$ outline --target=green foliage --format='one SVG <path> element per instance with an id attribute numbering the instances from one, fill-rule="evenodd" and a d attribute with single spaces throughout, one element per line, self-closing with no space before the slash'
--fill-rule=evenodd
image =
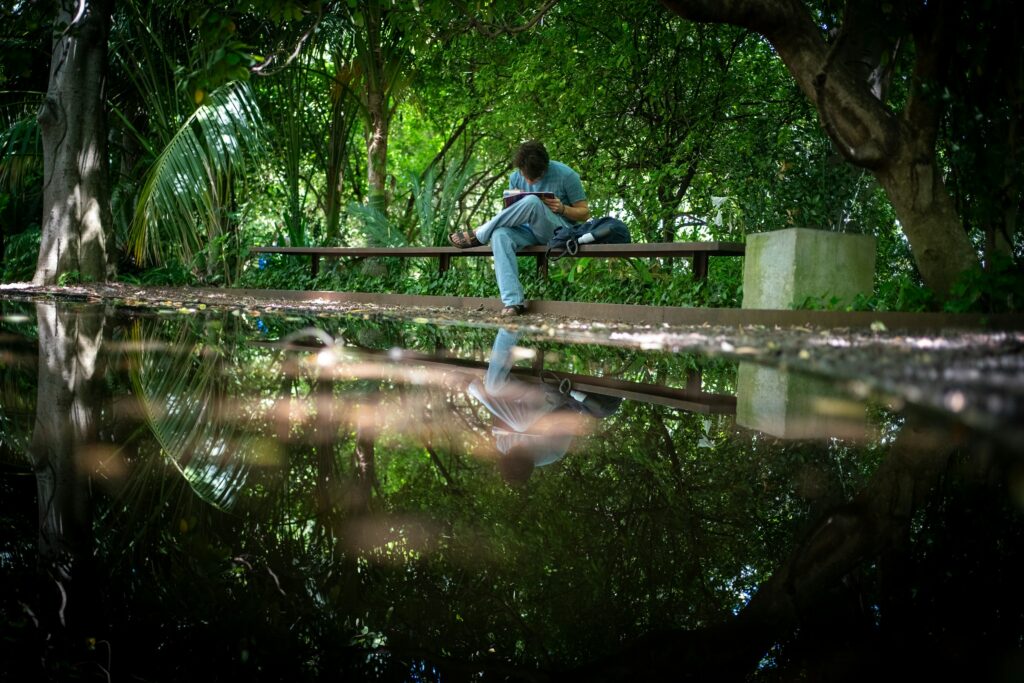
<path id="1" fill-rule="evenodd" d="M 820 298 L 809 297 L 796 308 L 808 310 L 867 310 L 912 312 L 942 310 L 953 313 L 1010 313 L 1019 311 L 1024 300 L 1024 276 L 1009 255 L 996 254 L 985 268 L 979 266 L 961 274 L 945 302 L 940 302 L 931 290 L 923 286 L 917 278 L 903 274 L 886 278 L 871 297 L 858 296 L 854 302 L 844 306 L 835 298 L 826 301 Z"/>
<path id="2" fill-rule="evenodd" d="M 111 32 L 110 127 L 115 254 L 118 270 L 145 281 L 141 268 L 156 263 L 155 280 L 233 284 L 240 273 L 244 245 L 445 244 L 446 232 L 478 225 L 496 212 L 512 149 L 525 138 L 543 138 L 554 156 L 580 171 L 594 215 L 616 215 L 632 226 L 635 241 L 741 239 L 748 233 L 798 226 L 868 233 L 878 240 L 877 296 L 856 306 L 910 311 L 938 306 L 920 289 L 912 257 L 888 199 L 870 174 L 851 169 L 832 148 L 814 111 L 768 43 L 736 28 L 682 21 L 660 6 L 604 0 L 560 0 L 539 20 L 536 7 L 517 1 L 462 6 L 426 0 L 412 4 L 365 0 L 346 2 L 141 3 L 134 0 L 117 5 Z M 1019 87 L 994 35 L 1007 30 L 1000 9 L 987 5 L 963 9 L 959 19 L 972 39 L 949 46 L 959 55 L 957 83 L 933 94 L 949 109 L 940 131 L 940 162 L 974 241 L 1020 254 L 1020 235 L 1007 208 L 1019 205 L 1020 167 L 1014 135 Z M 8 91 L 0 93 L 0 182 L 10 199 L 1 216 L 6 240 L 38 220 L 42 185 L 34 111 L 46 86 L 46 67 L 23 57 L 50 46 L 49 14 L 36 6 L 18 6 L 0 37 L 11 56 L 0 72 Z M 619 300 L 606 278 L 623 278 L 623 301 L 676 302 L 682 305 L 736 305 L 740 279 L 731 275 L 692 286 L 681 267 L 638 260 L 624 269 L 606 263 L 567 263 L 530 294 L 580 300 Z M 408 279 L 366 271 L 323 276 L 335 286 L 457 293 L 457 287 L 433 276 L 428 263 L 388 267 Z M 994 284 L 984 285 L 979 270 L 950 306 L 1005 309 Z M 386 154 L 385 188 L 368 186 L 367 144 L 380 134 Z M 467 266 L 461 289 L 492 294 L 485 267 Z M 892 102 L 905 101 L 909 84 L 895 79 Z M 819 16 L 830 27 L 841 20 L 831 7 Z M 384 126 L 369 109 L 380 98 Z M 249 274 L 249 281 L 274 280 L 275 274 Z M 989 88 L 990 78 L 1013 87 Z M 1000 269 L 986 271 L 1003 283 Z"/>
<path id="3" fill-rule="evenodd" d="M 90 281 L 90 279 L 83 276 L 78 270 L 74 270 L 70 271 L 66 271 L 61 273 L 57 279 L 57 286 L 66 286 L 85 283 Z"/>
<path id="4" fill-rule="evenodd" d="M 886 310 L 912 312 L 935 310 L 938 306 L 938 300 L 932 291 L 926 287 L 916 278 L 905 275 L 902 277 L 888 282 L 887 286 L 879 288 L 877 303 L 865 305 L 868 310 Z"/>
<path id="5" fill-rule="evenodd" d="M 194 58 L 192 70 L 179 74 L 179 80 L 197 106 L 205 103 L 210 93 L 228 83 L 249 80 L 250 68 L 263 60 L 254 53 L 254 48 L 237 38 L 235 20 L 229 15 L 207 7 L 193 9 L 190 13 L 189 23 L 198 39 L 192 50 Z"/>
<path id="6" fill-rule="evenodd" d="M 238 284 L 243 287 L 277 289 L 313 289 L 313 282 L 310 276 L 309 260 L 292 257 L 284 257 L 277 255 L 255 258 L 250 258 L 246 264 Z"/>
<path id="7" fill-rule="evenodd" d="M 1021 253 L 1019 208 L 1024 187 L 1024 144 L 1019 133 L 1020 120 L 1024 117 L 1024 68 L 1016 57 L 1015 36 L 1020 24 L 1006 2 L 966 3 L 959 11 L 957 37 L 947 49 L 952 56 L 950 76 L 933 98 L 945 107 L 944 132 L 939 141 L 939 149 L 947 168 L 946 181 L 955 200 L 966 228 L 989 244 L 999 243 L 1003 249 L 1015 246 L 1018 259 Z M 993 291 L 996 300 L 981 307 L 993 306 L 993 310 L 1005 310 L 1006 302 L 998 302 L 999 294 Z M 994 263 L 993 278 L 1003 278 L 999 265 Z M 984 255 L 986 259 L 999 258 L 997 249 Z M 960 308 L 965 304 L 961 301 L 953 306 Z M 1019 298 L 1014 305 L 1019 310 Z"/>
<path id="8" fill-rule="evenodd" d="M 158 262 L 172 256 L 189 262 L 202 250 L 213 245 L 223 246 L 237 229 L 232 215 L 236 180 L 244 180 L 246 155 L 259 148 L 260 116 L 249 90 L 244 84 L 235 82 L 224 86 L 211 94 L 207 103 L 199 107 L 179 128 L 150 170 L 139 194 L 129 242 L 139 263 L 149 258 Z M 222 269 L 221 273 L 228 283 L 235 278 L 230 269 Z M 220 259 L 222 265 L 227 262 L 220 255 L 207 261 L 211 263 Z"/>
<path id="9" fill-rule="evenodd" d="M 458 204 L 459 199 L 463 194 L 467 183 L 474 170 L 474 164 L 471 162 L 457 169 L 451 165 L 445 169 L 439 194 L 437 190 L 437 172 L 435 166 L 431 166 L 424 172 L 422 182 L 419 176 L 410 174 L 409 181 L 412 192 L 418 225 L 419 243 L 424 246 L 444 246 L 448 244 L 447 236 L 457 228 Z"/>
<path id="10" fill-rule="evenodd" d="M 369 204 L 364 205 L 352 203 L 348 207 L 349 216 L 355 223 L 369 246 L 388 247 L 406 246 L 406 240 L 401 231 L 395 228 L 387 216 L 378 208 Z"/>
<path id="11" fill-rule="evenodd" d="M 149 286 L 185 286 L 197 284 L 196 279 L 191 269 L 178 261 L 174 260 L 166 264 L 146 269 L 136 274 L 128 273 L 118 273 L 118 280 L 136 285 Z"/>
<path id="12" fill-rule="evenodd" d="M 30 190 L 33 184 L 39 181 L 42 171 L 42 154 L 39 128 L 34 111 L 10 122 L 7 128 L 0 133 L 0 188 L 13 194 L 19 194 Z"/>
<path id="13" fill-rule="evenodd" d="M 999 313 L 1020 312 L 1024 306 L 1024 273 L 1009 255 L 996 253 L 992 256 L 984 268 L 980 265 L 962 274 L 952 289 L 949 297 L 945 303 L 945 310 L 952 312 L 972 312 Z"/>
<path id="14" fill-rule="evenodd" d="M 534 258 L 523 257 L 520 261 L 520 274 L 527 298 L 588 302 L 688 306 L 735 307 L 739 305 L 742 280 L 742 263 L 740 259 L 712 259 L 708 280 L 695 283 L 688 264 L 644 259 L 609 259 L 565 258 L 549 266 L 549 279 L 545 280 L 534 274 Z M 436 259 L 381 258 L 341 261 L 322 259 L 320 274 L 314 281 L 309 275 L 308 259 L 275 255 L 260 259 L 250 258 L 238 285 L 247 287 L 400 293 L 445 296 L 495 297 L 497 292 L 492 263 L 488 258 L 453 259 L 449 272 L 438 275 Z"/>
<path id="15" fill-rule="evenodd" d="M 845 304 L 837 297 L 828 298 L 809 296 L 804 301 L 794 304 L 793 308 L 798 310 L 889 311 L 916 312 L 934 311 L 939 305 L 938 300 L 931 291 L 919 282 L 907 277 L 887 280 L 883 287 L 876 288 L 876 293 L 869 296 L 858 294 L 852 302 Z"/>
<path id="16" fill-rule="evenodd" d="M 29 281 L 33 278 L 38 258 L 41 234 L 39 228 L 35 227 L 6 238 L 7 242 L 3 264 L 2 277 L 3 282 L 22 282 Z"/>

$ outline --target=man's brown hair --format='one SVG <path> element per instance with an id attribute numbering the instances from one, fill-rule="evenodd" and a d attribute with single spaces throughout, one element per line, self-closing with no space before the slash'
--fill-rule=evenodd
<path id="1" fill-rule="evenodd" d="M 545 147 L 540 141 L 531 140 L 521 144 L 515 153 L 513 161 L 515 167 L 532 182 L 540 179 L 545 173 L 549 165 L 550 157 Z"/>

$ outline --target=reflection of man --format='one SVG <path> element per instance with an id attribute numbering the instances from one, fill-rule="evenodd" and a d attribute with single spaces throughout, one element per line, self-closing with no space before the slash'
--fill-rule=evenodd
<path id="1" fill-rule="evenodd" d="M 526 309 L 523 289 L 519 279 L 516 252 L 522 247 L 548 243 L 557 228 L 585 221 L 590 217 L 589 205 L 577 172 L 565 164 L 550 159 L 546 148 L 539 141 L 527 141 L 516 150 L 513 162 L 516 169 L 510 177 L 508 189 L 513 192 L 544 192 L 553 195 L 543 199 L 532 195 L 513 203 L 476 230 L 464 230 L 453 234 L 448 238 L 454 246 L 462 249 L 491 243 L 496 274 L 501 300 L 504 305 L 502 316 L 521 315 Z"/>
<path id="2" fill-rule="evenodd" d="M 576 435 L 588 431 L 593 418 L 602 418 L 616 412 L 622 399 L 588 394 L 577 391 L 561 391 L 558 386 L 521 381 L 511 377 L 517 335 L 501 328 L 495 340 L 484 381 L 474 380 L 467 391 L 483 404 L 494 417 L 493 433 L 499 453 L 498 470 L 508 483 L 522 483 L 528 480 L 535 468 L 556 462 L 563 458 Z"/>

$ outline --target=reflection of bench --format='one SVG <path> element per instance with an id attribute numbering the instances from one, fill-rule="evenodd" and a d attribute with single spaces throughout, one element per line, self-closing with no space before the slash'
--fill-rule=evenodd
<path id="1" fill-rule="evenodd" d="M 615 378 L 590 376 L 543 369 L 543 356 L 538 354 L 533 367 L 513 367 L 511 373 L 519 380 L 538 383 L 545 382 L 557 385 L 567 380 L 564 390 L 574 390 L 661 405 L 701 414 L 719 414 L 734 415 L 736 411 L 736 396 L 703 392 L 701 370 L 688 370 L 685 389 L 634 382 Z M 363 365 L 358 368 L 359 372 L 379 378 L 383 375 L 416 383 L 422 379 L 414 372 L 408 372 L 410 365 L 451 373 L 465 375 L 467 384 L 470 378 L 483 378 L 488 366 L 486 362 L 439 356 L 411 350 L 376 350 L 345 346 L 344 350 L 375 364 L 402 367 L 403 371 L 396 374 L 381 368 L 371 369 Z M 297 343 L 259 342 L 259 345 L 292 350 L 307 351 L 322 347 Z"/>
<path id="2" fill-rule="evenodd" d="M 703 392 L 700 370 L 690 370 L 687 375 L 685 388 L 679 388 L 641 383 L 607 377 L 600 377 L 528 368 L 513 367 L 511 374 L 520 380 L 539 383 L 546 382 L 556 385 L 568 380 L 565 388 L 584 392 L 661 405 L 701 414 L 736 414 L 736 396 Z M 487 363 L 454 359 L 440 360 L 431 360 L 427 357 L 416 357 L 416 361 L 428 365 L 454 367 L 482 377 L 487 367 Z"/>
<path id="3" fill-rule="evenodd" d="M 674 242 L 669 243 L 611 244 L 593 244 L 581 246 L 575 257 L 606 258 L 656 257 L 661 258 L 690 258 L 693 263 L 693 275 L 695 280 L 705 280 L 708 272 L 708 259 L 713 256 L 739 256 L 744 254 L 745 247 L 742 243 L 726 242 Z M 489 246 L 464 249 L 449 247 L 252 247 L 249 252 L 255 254 L 276 254 L 311 257 L 311 273 L 314 277 L 319 273 L 320 258 L 355 258 L 378 257 L 407 258 L 439 258 L 439 273 L 449 270 L 452 257 L 491 257 L 491 250 Z M 547 275 L 548 261 L 545 246 L 530 246 L 520 249 L 518 255 L 535 257 L 538 271 Z"/>
<path id="4" fill-rule="evenodd" d="M 612 378 L 587 376 L 568 373 L 551 373 L 559 380 L 569 380 L 572 388 L 586 393 L 606 395 L 625 399 L 661 405 L 701 414 L 736 414 L 736 396 L 704 392 L 701 386 L 701 374 L 699 370 L 693 370 L 688 373 L 686 388 L 681 389 L 664 386 L 638 383 Z M 523 379 L 533 379 L 537 381 L 545 381 L 544 376 L 538 376 L 532 370 L 513 368 L 513 375 Z"/>

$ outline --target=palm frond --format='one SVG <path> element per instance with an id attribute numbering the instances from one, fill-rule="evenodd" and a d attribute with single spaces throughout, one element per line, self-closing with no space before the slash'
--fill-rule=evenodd
<path id="1" fill-rule="evenodd" d="M 472 160 L 458 169 L 450 165 L 446 171 L 438 210 L 439 222 L 433 233 L 433 241 L 430 245 L 447 245 L 447 235 L 458 227 L 456 223 L 459 209 L 459 201 L 471 176 L 476 168 Z"/>
<path id="2" fill-rule="evenodd" d="M 147 174 L 137 204 L 128 243 L 138 262 L 160 262 L 173 255 L 188 263 L 205 244 L 220 237 L 225 219 L 225 197 L 234 177 L 243 166 L 247 155 L 261 148 L 261 116 L 247 83 L 232 82 L 217 89 L 179 128 Z"/>
<path id="3" fill-rule="evenodd" d="M 0 187 L 12 193 L 18 193 L 24 190 L 30 178 L 42 174 L 42 158 L 40 130 L 34 114 L 26 113 L 10 123 L 8 127 L 0 133 Z"/>
<path id="4" fill-rule="evenodd" d="M 423 175 L 422 181 L 414 174 L 410 174 L 409 179 L 413 196 L 415 210 L 420 232 L 420 237 L 428 246 L 432 244 L 435 220 L 435 211 L 434 194 L 436 183 L 436 169 L 432 165 Z"/>
<path id="5" fill-rule="evenodd" d="M 353 202 L 348 205 L 348 215 L 357 221 L 362 232 L 369 246 L 390 247 L 406 246 L 406 240 L 401 231 L 393 228 L 385 214 L 374 206 L 358 204 Z"/>
<path id="6" fill-rule="evenodd" d="M 437 175 L 433 165 L 424 172 L 422 182 L 418 176 L 410 176 L 410 182 L 419 228 L 419 240 L 426 246 L 447 245 L 446 236 L 456 228 L 455 222 L 458 214 L 458 202 L 475 165 L 470 162 L 460 168 L 449 166 L 444 173 L 439 196 L 437 186 Z"/>

